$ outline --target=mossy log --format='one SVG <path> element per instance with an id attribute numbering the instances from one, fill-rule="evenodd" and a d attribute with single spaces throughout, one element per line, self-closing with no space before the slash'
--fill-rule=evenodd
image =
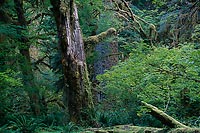
<path id="1" fill-rule="evenodd" d="M 148 127 L 144 127 L 129 125 L 119 125 L 111 127 L 101 128 L 90 128 L 85 130 L 84 133 L 200 133 L 200 128 L 191 128 L 179 122 L 156 107 L 152 105 L 142 101 L 142 104 L 152 111 L 150 113 L 154 116 L 164 124 L 170 127 L 171 128 L 164 128 Z M 81 133 L 83 133 L 82 131 Z"/>
<path id="2" fill-rule="evenodd" d="M 147 107 L 151 111 L 150 114 L 159 120 L 164 124 L 170 127 L 171 128 L 179 127 L 182 128 L 191 128 L 181 123 L 172 117 L 168 115 L 161 110 L 160 110 L 156 107 L 143 101 L 142 100 L 142 104 Z"/>
<path id="3" fill-rule="evenodd" d="M 83 133 L 198 133 L 200 132 L 200 128 L 171 128 L 173 129 L 169 128 L 162 128 L 148 127 L 144 127 L 129 125 L 117 125 L 117 126 L 102 128 L 91 128 L 84 130 L 86 131 L 80 132 Z"/>

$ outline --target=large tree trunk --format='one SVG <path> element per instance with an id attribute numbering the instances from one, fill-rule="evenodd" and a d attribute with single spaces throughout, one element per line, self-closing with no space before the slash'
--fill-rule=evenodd
<path id="1" fill-rule="evenodd" d="M 84 46 L 82 37 L 79 23 L 78 18 L 77 8 L 73 0 L 69 0 L 65 3 L 60 3 L 60 0 L 51 0 L 51 3 L 53 7 L 53 11 L 55 18 L 57 26 L 58 33 L 59 39 L 59 44 L 61 49 L 62 59 L 63 70 L 65 81 L 66 84 L 64 94 L 65 92 L 66 97 L 65 101 L 67 104 L 69 110 L 70 116 L 70 120 L 76 123 L 79 123 L 81 119 L 82 120 L 89 120 L 89 117 L 84 113 L 85 109 L 89 109 L 89 110 L 93 109 L 93 102 L 92 98 L 91 87 L 88 77 L 87 66 L 85 61 L 85 57 Z"/>
<path id="2" fill-rule="evenodd" d="M 23 76 L 24 85 L 27 90 L 28 94 L 30 99 L 31 105 L 32 110 L 35 115 L 39 115 L 40 113 L 39 93 L 34 80 L 34 75 L 32 69 L 30 57 L 30 53 L 29 51 L 30 45 L 28 44 L 28 40 L 29 41 L 27 37 L 23 35 L 22 30 L 27 30 L 26 27 L 27 27 L 27 23 L 24 15 L 23 2 L 22 0 L 14 0 L 16 12 L 17 12 L 18 22 L 21 27 L 22 28 L 18 30 L 18 34 L 21 36 L 19 40 L 21 42 L 20 49 L 20 53 L 23 57 L 20 63 L 21 63 L 21 68 Z"/>

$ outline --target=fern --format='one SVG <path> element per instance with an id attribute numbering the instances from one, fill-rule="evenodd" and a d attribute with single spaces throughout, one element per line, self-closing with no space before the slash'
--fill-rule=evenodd
<path id="1" fill-rule="evenodd" d="M 18 131 L 22 132 L 23 133 L 34 133 L 36 129 L 42 126 L 46 126 L 41 120 L 33 118 L 29 119 L 23 115 L 19 115 L 21 116 L 13 116 L 11 121 L 10 122 L 10 127 L 15 130 Z"/>

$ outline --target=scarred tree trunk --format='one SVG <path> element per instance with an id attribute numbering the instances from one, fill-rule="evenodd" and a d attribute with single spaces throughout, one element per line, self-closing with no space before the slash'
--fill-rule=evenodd
<path id="1" fill-rule="evenodd" d="M 76 123 L 79 123 L 81 119 L 82 120 L 89 120 L 89 117 L 83 111 L 87 109 L 92 110 L 93 108 L 93 103 L 92 99 L 91 86 L 88 77 L 87 67 L 86 63 L 85 58 L 84 46 L 82 37 L 79 23 L 78 18 L 77 8 L 73 0 L 67 0 L 64 2 L 60 2 L 60 0 L 51 0 L 51 3 L 53 7 L 52 11 L 53 11 L 55 18 L 57 26 L 58 33 L 59 39 L 59 44 L 61 49 L 62 59 L 63 71 L 66 85 L 65 88 L 64 92 L 66 96 L 65 102 L 67 102 L 67 105 L 69 110 L 70 116 L 70 120 Z"/>
<path id="2" fill-rule="evenodd" d="M 24 15 L 23 2 L 22 0 L 14 0 L 16 12 L 17 12 L 18 22 L 21 27 L 22 28 L 18 30 L 18 34 L 20 34 L 21 38 L 20 36 L 19 42 L 21 42 L 20 54 L 23 56 L 21 63 L 21 69 L 23 76 L 24 85 L 27 90 L 30 100 L 32 110 L 35 115 L 39 115 L 41 113 L 40 110 L 39 96 L 39 92 L 38 91 L 35 83 L 34 82 L 34 75 L 32 69 L 30 57 L 30 53 L 29 51 L 30 45 L 28 44 L 28 40 L 29 41 L 27 37 L 22 34 L 23 30 L 26 30 L 27 24 L 26 20 Z"/>

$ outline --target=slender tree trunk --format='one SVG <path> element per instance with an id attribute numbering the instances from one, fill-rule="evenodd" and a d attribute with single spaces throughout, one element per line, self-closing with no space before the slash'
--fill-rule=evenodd
<path id="1" fill-rule="evenodd" d="M 84 46 L 82 37 L 79 23 L 78 18 L 77 8 L 73 0 L 69 0 L 64 3 L 60 3 L 60 0 L 51 0 L 51 3 L 53 7 L 53 11 L 55 18 L 57 26 L 58 33 L 59 39 L 59 44 L 61 49 L 62 59 L 63 70 L 66 86 L 65 90 L 64 92 L 67 97 L 66 97 L 65 101 L 67 101 L 67 105 L 69 110 L 71 122 L 72 121 L 76 123 L 80 123 L 81 120 L 89 120 L 89 117 L 84 113 L 83 113 L 85 109 L 93 110 L 93 102 L 92 98 L 91 87 L 88 76 L 87 66 L 85 61 L 85 57 Z"/>
<path id="2" fill-rule="evenodd" d="M 36 85 L 34 81 L 34 75 L 32 69 L 30 57 L 30 53 L 29 50 L 30 46 L 28 43 L 28 38 L 22 33 L 24 29 L 26 32 L 27 23 L 24 14 L 23 4 L 23 0 L 14 0 L 16 12 L 17 12 L 18 22 L 21 27 L 21 29 L 17 31 L 21 36 L 22 37 L 18 40 L 21 42 L 20 49 L 20 54 L 23 56 L 21 64 L 22 73 L 23 75 L 24 85 L 27 90 L 28 94 L 30 99 L 31 105 L 32 110 L 35 115 L 39 115 L 40 113 L 40 112 L 39 93 L 37 89 Z"/>

